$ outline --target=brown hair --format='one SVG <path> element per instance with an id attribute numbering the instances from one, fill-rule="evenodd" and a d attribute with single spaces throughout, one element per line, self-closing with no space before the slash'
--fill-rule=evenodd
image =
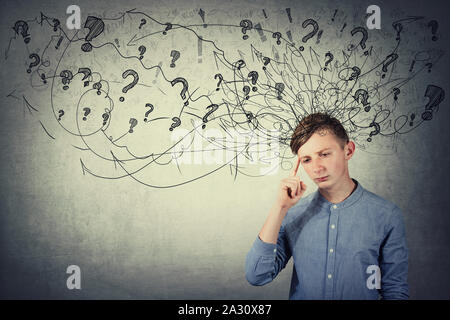
<path id="1" fill-rule="evenodd" d="M 290 144 L 291 151 L 296 155 L 297 155 L 299 148 L 308 141 L 311 136 L 317 131 L 322 130 L 326 130 L 329 132 L 334 134 L 340 141 L 341 147 L 344 148 L 345 144 L 349 142 L 349 139 L 346 131 L 340 122 L 336 119 L 327 114 L 323 113 L 315 113 L 307 116 L 303 118 L 297 126 L 293 133 Z"/>

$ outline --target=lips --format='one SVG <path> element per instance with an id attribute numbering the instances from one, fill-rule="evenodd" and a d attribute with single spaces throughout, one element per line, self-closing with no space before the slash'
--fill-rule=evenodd
<path id="1" fill-rule="evenodd" d="M 326 181 L 328 177 L 329 176 L 325 176 L 323 177 L 314 179 L 317 181 L 320 182 Z"/>

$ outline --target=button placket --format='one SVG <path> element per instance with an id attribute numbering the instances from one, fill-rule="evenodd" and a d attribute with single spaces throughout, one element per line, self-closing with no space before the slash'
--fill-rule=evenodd
<path id="1" fill-rule="evenodd" d="M 330 215 L 328 233 L 328 250 L 326 270 L 325 277 L 326 277 L 325 294 L 325 299 L 333 299 L 334 293 L 334 268 L 335 264 L 336 254 L 334 254 L 334 248 L 336 248 L 338 219 L 339 215 L 334 206 L 330 206 Z"/>

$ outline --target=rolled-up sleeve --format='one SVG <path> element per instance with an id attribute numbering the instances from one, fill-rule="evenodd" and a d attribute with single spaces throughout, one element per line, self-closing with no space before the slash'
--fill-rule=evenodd
<path id="1" fill-rule="evenodd" d="M 387 234 L 381 248 L 380 262 L 381 276 L 381 289 L 380 291 L 382 299 L 408 299 L 409 295 L 407 277 L 408 279 L 408 251 L 406 237 L 405 226 L 401 210 L 397 207 L 395 207 L 390 218 L 390 221 L 387 226 Z"/>
<path id="2" fill-rule="evenodd" d="M 286 265 L 292 254 L 286 239 L 285 233 L 283 225 L 280 229 L 279 235 L 277 240 L 277 244 L 269 243 L 262 241 L 258 235 L 247 255 L 245 267 L 246 278 L 249 283 L 255 286 L 261 286 L 271 282 Z"/>

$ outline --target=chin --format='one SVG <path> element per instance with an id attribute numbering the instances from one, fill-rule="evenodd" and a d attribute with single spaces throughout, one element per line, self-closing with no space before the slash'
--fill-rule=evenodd
<path id="1" fill-rule="evenodd" d="M 322 182 L 319 182 L 315 181 L 316 184 L 319 188 L 324 189 L 331 187 L 332 184 L 329 179 L 326 180 Z"/>

